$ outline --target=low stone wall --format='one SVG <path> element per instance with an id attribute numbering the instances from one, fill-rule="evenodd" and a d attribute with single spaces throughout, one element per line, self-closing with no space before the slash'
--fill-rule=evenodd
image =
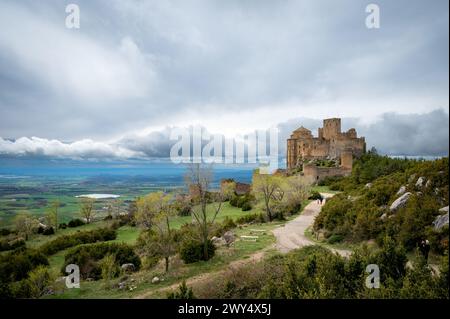
<path id="1" fill-rule="evenodd" d="M 352 169 L 348 169 L 343 167 L 318 167 L 314 165 L 305 165 L 303 169 L 303 173 L 306 178 L 307 178 L 312 182 L 317 182 L 324 179 L 325 177 L 340 176 L 346 176 L 350 175 Z"/>

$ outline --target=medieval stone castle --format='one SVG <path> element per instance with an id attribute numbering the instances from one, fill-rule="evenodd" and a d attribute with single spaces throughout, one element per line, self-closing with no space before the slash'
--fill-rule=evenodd
<path id="1" fill-rule="evenodd" d="M 365 137 L 357 137 L 357 132 L 353 127 L 346 132 L 341 132 L 341 118 L 332 118 L 323 120 L 323 127 L 318 129 L 318 137 L 313 137 L 312 132 L 302 126 L 293 132 L 287 142 L 287 170 L 291 171 L 301 167 L 304 175 L 315 181 L 322 179 L 327 176 L 344 176 L 351 173 L 353 161 L 353 157 L 360 157 L 366 150 Z M 338 165 L 331 167 L 323 167 L 316 165 L 317 160 L 335 160 Z"/>

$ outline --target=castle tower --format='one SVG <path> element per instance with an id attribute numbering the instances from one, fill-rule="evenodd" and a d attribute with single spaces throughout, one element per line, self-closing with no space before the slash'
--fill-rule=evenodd
<path id="1" fill-rule="evenodd" d="M 296 139 L 292 139 L 292 138 L 287 140 L 287 168 L 290 169 L 295 168 L 297 164 L 297 143 Z"/>
<path id="2" fill-rule="evenodd" d="M 330 140 L 337 137 L 341 132 L 341 119 L 339 118 L 332 118 L 328 119 L 324 119 L 323 123 L 323 127 L 322 134 L 324 139 L 329 140 Z"/>

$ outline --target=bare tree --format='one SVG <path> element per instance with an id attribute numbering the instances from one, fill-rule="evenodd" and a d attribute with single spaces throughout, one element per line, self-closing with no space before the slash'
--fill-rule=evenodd
<path id="1" fill-rule="evenodd" d="M 188 171 L 186 175 L 186 183 L 190 191 L 194 201 L 197 205 L 192 209 L 192 215 L 195 222 L 198 225 L 200 238 L 203 245 L 203 256 L 205 260 L 209 259 L 208 245 L 211 229 L 210 225 L 213 224 L 222 207 L 224 197 L 227 195 L 222 190 L 215 193 L 214 203 L 208 204 L 212 200 L 210 189 L 213 177 L 211 165 L 207 166 L 203 164 L 194 163 L 188 166 Z M 210 219 L 207 215 L 211 215 Z"/>
<path id="2" fill-rule="evenodd" d="M 54 227 L 55 232 L 57 232 L 59 219 L 59 211 L 60 203 L 57 199 L 50 204 L 49 210 L 47 215 L 47 219 L 50 225 Z"/>
<path id="3" fill-rule="evenodd" d="M 88 223 L 89 224 L 92 220 L 95 214 L 94 207 L 95 200 L 90 198 L 82 198 L 81 203 L 81 207 L 80 214 L 86 219 L 86 223 Z"/>
<path id="4" fill-rule="evenodd" d="M 116 218 L 120 216 L 120 211 L 123 201 L 119 199 L 115 199 L 114 202 L 115 212 L 113 214 L 115 218 L 116 216 Z"/>

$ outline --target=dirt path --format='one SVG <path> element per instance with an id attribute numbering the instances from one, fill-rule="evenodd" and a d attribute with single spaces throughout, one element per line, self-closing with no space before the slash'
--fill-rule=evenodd
<path id="1" fill-rule="evenodd" d="M 305 207 L 300 216 L 282 226 L 277 228 L 272 231 L 276 238 L 276 248 L 281 252 L 285 253 L 294 249 L 317 244 L 305 236 L 305 231 L 313 225 L 315 217 L 318 215 L 321 209 L 321 205 L 314 201 Z M 345 257 L 349 256 L 352 252 L 348 250 L 338 249 L 331 248 L 331 250 Z M 321 194 L 325 199 L 333 196 L 333 194 L 321 193 Z"/>
<path id="2" fill-rule="evenodd" d="M 266 248 L 249 256 L 249 258 L 237 260 L 232 262 L 224 269 L 212 272 L 204 273 L 186 279 L 186 285 L 192 287 L 200 284 L 205 283 L 223 274 L 231 269 L 235 268 L 239 268 L 247 264 L 251 263 L 255 263 L 261 260 L 265 256 Z M 143 299 L 152 298 L 152 296 L 163 293 L 166 293 L 177 289 L 181 283 L 181 281 L 176 283 L 169 286 L 143 293 L 133 298 L 139 299 Z"/>

